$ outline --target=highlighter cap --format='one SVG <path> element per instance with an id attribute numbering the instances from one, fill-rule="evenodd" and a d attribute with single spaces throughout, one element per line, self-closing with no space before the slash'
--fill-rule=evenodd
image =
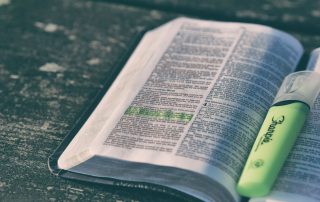
<path id="1" fill-rule="evenodd" d="M 277 103 L 285 101 L 300 101 L 307 104 L 309 107 L 313 106 L 314 102 L 318 95 L 320 90 L 320 73 L 319 73 L 312 71 L 299 71 L 301 72 L 296 72 L 288 75 L 284 80 L 274 100 L 273 104 L 277 104 Z"/>
<path id="2" fill-rule="evenodd" d="M 315 49 L 311 52 L 309 61 L 307 66 L 307 70 L 314 71 L 320 73 L 320 48 L 316 48 L 318 49 Z"/>

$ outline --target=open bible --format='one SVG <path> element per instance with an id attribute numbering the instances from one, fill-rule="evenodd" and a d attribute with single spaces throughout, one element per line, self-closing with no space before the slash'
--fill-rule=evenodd
<path id="1" fill-rule="evenodd" d="M 217 22 L 182 18 L 178 18 L 146 33 L 115 80 L 85 122 L 79 126 L 73 134 L 67 138 L 54 154 L 49 159 L 49 166 L 53 173 L 64 177 L 122 186 L 130 186 L 156 190 L 171 190 L 187 194 L 204 201 L 220 201 L 225 202 L 240 201 L 241 197 L 235 191 L 236 184 L 259 129 L 270 106 L 285 76 L 294 71 L 303 52 L 301 44 L 291 35 L 269 27 L 254 24 Z M 256 201 L 320 201 L 320 105 L 319 97 L 304 128 L 297 141 L 273 189 L 272 193 L 264 198 L 250 199 Z M 320 61 L 312 60 L 309 65 L 313 67 Z"/>

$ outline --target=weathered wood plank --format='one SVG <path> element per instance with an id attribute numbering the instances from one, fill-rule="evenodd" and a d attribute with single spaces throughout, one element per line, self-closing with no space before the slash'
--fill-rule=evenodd
<path id="1" fill-rule="evenodd" d="M 84 200 L 97 201 L 101 200 L 116 201 L 175 201 L 175 198 L 167 195 L 140 190 L 136 191 L 76 182 L 56 178 L 49 174 L 47 166 L 47 159 L 71 128 L 82 112 L 92 100 L 94 96 L 101 88 L 119 58 L 123 55 L 129 44 L 138 33 L 145 28 L 159 25 L 181 14 L 189 14 L 181 9 L 188 8 L 192 16 L 209 6 L 210 18 L 245 21 L 250 18 L 255 22 L 264 22 L 280 26 L 275 20 L 263 21 L 265 13 L 272 15 L 271 7 L 263 6 L 261 15 L 257 14 L 250 14 L 251 11 L 246 11 L 243 5 L 237 5 L 230 0 L 226 3 L 206 1 L 196 4 L 191 1 L 154 1 L 154 8 L 177 12 L 175 13 L 153 10 L 148 7 L 142 8 L 131 6 L 98 2 L 63 0 L 44 0 L 40 1 L 32 0 L 16 1 L 12 0 L 9 4 L 0 6 L 0 158 L 0 201 L 41 201 Z M 311 32 L 303 32 L 297 29 L 289 29 L 285 25 L 283 29 L 288 30 L 300 39 L 308 51 L 320 44 L 320 36 Z M 297 11 L 302 15 L 312 7 L 306 6 Z M 290 24 L 294 21 L 282 21 L 282 25 Z M 309 15 L 315 15 L 313 19 L 318 19 L 315 11 Z M 176 5 L 181 5 L 180 9 L 175 10 Z"/>
<path id="2" fill-rule="evenodd" d="M 163 200 L 176 201 L 173 197 L 157 193 L 142 191 L 127 190 L 69 181 L 50 175 L 47 165 L 47 159 L 71 128 L 79 116 L 102 86 L 117 61 L 121 57 L 136 34 L 147 27 L 160 24 L 175 16 L 158 12 L 118 5 L 67 0 L 49 1 L 23 0 L 25 1 L 13 1 L 9 4 L 0 7 L 0 113 L 0 201 L 46 201 L 79 200 L 98 201 L 102 200 L 115 201 L 159 201 Z"/>
<path id="3" fill-rule="evenodd" d="M 273 26 L 282 29 L 302 32 L 307 33 L 319 34 L 320 26 L 320 1 L 296 0 L 298 1 L 290 0 L 261 0 L 257 1 L 245 0 L 240 1 L 236 0 L 220 1 L 222 0 L 203 0 L 199 1 L 189 0 L 156 0 L 152 1 L 146 0 L 99 0 L 102 1 L 111 1 L 119 3 L 119 2 L 140 7 L 145 7 L 151 9 L 159 9 L 169 12 L 167 11 L 189 15 L 198 16 L 198 17 L 218 20 L 237 21 L 259 23 Z"/>

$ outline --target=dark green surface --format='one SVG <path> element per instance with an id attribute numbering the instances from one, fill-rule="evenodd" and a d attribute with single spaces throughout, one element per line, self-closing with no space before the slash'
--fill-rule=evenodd
<path id="1" fill-rule="evenodd" d="M 292 33 L 302 42 L 307 51 L 320 45 L 320 11 L 318 1 L 308 1 L 303 0 L 292 3 L 283 0 L 273 1 L 263 1 L 259 4 L 237 3 L 239 1 L 190 1 L 169 0 L 153 1 L 146 0 L 132 1 L 120 1 L 120 3 L 108 3 L 104 1 L 37 0 L 12 0 L 10 4 L 0 6 L 0 160 L 0 201 L 60 201 L 64 200 L 93 201 L 103 200 L 108 201 L 176 201 L 177 199 L 168 195 L 140 190 L 130 190 L 70 181 L 52 176 L 47 167 L 47 159 L 72 127 L 84 109 L 91 103 L 94 96 L 101 88 L 108 76 L 137 34 L 146 28 L 159 25 L 179 15 L 187 15 L 220 20 L 254 22 L 268 24 Z M 42 67 L 47 63 L 56 63 L 56 72 L 50 72 Z"/>
<path id="2" fill-rule="evenodd" d="M 257 23 L 268 24 L 281 29 L 290 30 L 311 32 L 317 34 L 320 30 L 320 26 L 319 22 L 320 18 L 320 1 L 306 0 L 261 0 L 257 1 L 247 0 L 203 0 L 199 1 L 195 0 L 152 0 L 154 1 L 146 0 L 111 0 L 114 2 L 119 2 L 130 5 L 152 9 L 156 9 L 189 15 L 192 15 L 210 19 L 222 20 L 241 21 Z M 107 0 L 98 0 L 101 1 L 109 1 Z"/>

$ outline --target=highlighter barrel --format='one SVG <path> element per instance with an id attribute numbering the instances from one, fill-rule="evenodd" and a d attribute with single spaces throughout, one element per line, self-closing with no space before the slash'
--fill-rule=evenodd
<path id="1" fill-rule="evenodd" d="M 302 71 L 300 72 L 292 73 L 286 77 L 277 94 L 271 107 L 268 112 L 255 141 L 239 180 L 236 188 L 239 194 L 248 197 L 257 197 L 267 195 L 271 190 L 273 185 L 276 180 L 278 175 L 302 128 L 313 104 L 319 93 L 320 87 L 320 74 L 313 71 Z"/>
<path id="2" fill-rule="evenodd" d="M 240 195 L 251 197 L 257 197 L 267 195 L 270 191 L 296 139 L 304 124 L 309 112 L 309 107 L 307 104 L 297 101 L 292 101 L 294 102 L 284 103 L 271 107 L 259 132 L 255 143 L 254 144 L 237 186 L 237 190 Z"/>

